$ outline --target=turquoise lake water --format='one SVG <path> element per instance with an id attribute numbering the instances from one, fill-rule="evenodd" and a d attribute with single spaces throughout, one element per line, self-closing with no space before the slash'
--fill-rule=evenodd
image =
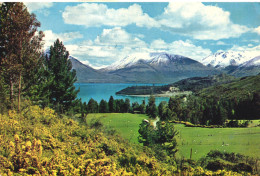
<path id="1" fill-rule="evenodd" d="M 127 98 L 129 99 L 131 103 L 136 102 L 140 104 L 142 103 L 142 100 L 146 100 L 145 101 L 147 105 L 149 97 L 140 97 L 132 96 L 116 95 L 115 93 L 127 87 L 132 86 L 140 85 L 141 86 L 148 85 L 152 86 L 153 84 L 127 84 L 123 83 L 119 84 L 107 83 L 75 83 L 75 86 L 77 89 L 80 88 L 80 92 L 78 94 L 78 98 L 81 98 L 83 102 L 88 102 L 92 98 L 98 102 L 98 103 L 103 99 L 107 101 L 108 101 L 111 95 L 116 99 L 123 99 Z M 167 101 L 168 103 L 169 98 L 167 97 L 156 97 L 156 103 L 158 106 L 161 101 Z M 162 84 L 154 84 L 155 86 L 164 85 Z"/>

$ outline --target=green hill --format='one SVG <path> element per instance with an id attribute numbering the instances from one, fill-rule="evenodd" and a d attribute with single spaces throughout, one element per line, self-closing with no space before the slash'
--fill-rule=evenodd
<path id="1" fill-rule="evenodd" d="M 163 94 L 167 92 L 173 92 L 190 91 L 195 92 L 200 90 L 214 85 L 218 85 L 231 82 L 236 79 L 235 77 L 225 74 L 220 74 L 218 75 L 213 75 L 205 77 L 194 77 L 181 80 L 174 83 L 162 86 L 136 86 L 128 87 L 124 89 L 117 92 L 116 94 L 131 95 L 146 95 L 159 94 Z"/>
<path id="2" fill-rule="evenodd" d="M 253 76 L 245 77 L 238 79 L 230 83 L 223 84 L 215 86 L 210 87 L 199 91 L 197 95 L 206 97 L 213 96 L 217 96 L 221 99 L 225 99 L 230 100 L 237 98 L 235 99 L 246 99 L 246 98 L 251 96 L 255 93 L 260 93 L 260 75 L 256 75 L 258 76 Z"/>

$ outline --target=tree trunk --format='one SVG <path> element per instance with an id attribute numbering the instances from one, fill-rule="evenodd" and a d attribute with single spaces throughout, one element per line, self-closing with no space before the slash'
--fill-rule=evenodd
<path id="1" fill-rule="evenodd" d="M 11 110 L 13 107 L 13 81 L 11 77 L 10 79 L 10 102 Z"/>
<path id="2" fill-rule="evenodd" d="M 21 73 L 20 71 L 19 77 L 19 81 L 18 94 L 18 112 L 20 112 L 20 108 L 21 96 L 21 80 L 22 78 Z"/>

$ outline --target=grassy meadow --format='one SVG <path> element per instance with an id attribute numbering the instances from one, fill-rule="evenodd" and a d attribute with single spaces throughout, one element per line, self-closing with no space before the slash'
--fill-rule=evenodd
<path id="1" fill-rule="evenodd" d="M 110 129 L 115 129 L 123 138 L 132 142 L 133 143 L 138 143 L 138 138 L 139 134 L 138 132 L 139 128 L 139 124 L 141 124 L 142 120 L 148 118 L 146 115 L 142 114 L 119 113 L 118 113 L 95 113 L 91 114 L 88 114 L 87 117 L 87 123 L 92 123 L 90 122 L 96 119 L 100 119 L 100 120 L 104 126 Z"/>
<path id="2" fill-rule="evenodd" d="M 190 127 L 186 127 L 182 124 L 176 124 L 175 126 L 179 133 L 177 137 L 178 148 L 177 157 L 181 157 L 190 158 L 190 152 L 192 147 L 192 159 L 198 160 L 200 158 L 206 155 L 210 150 L 214 150 L 216 149 L 222 151 L 232 152 L 244 154 L 244 155 L 254 157 L 260 157 L 260 127 L 240 128 L 210 128 Z M 88 114 L 87 119 L 88 124 L 95 119 L 100 119 L 104 126 L 110 129 L 114 129 L 124 138 L 134 143 L 138 143 L 138 134 L 139 125 L 143 119 L 149 119 L 146 115 L 141 114 L 119 113 L 105 113 L 103 114 L 97 113 L 95 114 Z M 253 120 L 250 126 L 254 126 L 260 124 L 260 120 Z"/>
<path id="3" fill-rule="evenodd" d="M 247 156 L 256 157 L 260 157 L 260 127 L 244 128 L 210 128 L 190 127 L 186 127 L 182 124 L 176 124 L 175 126 L 179 133 L 177 139 L 178 147 L 179 151 L 177 156 L 181 157 L 190 158 L 190 152 L 192 147 L 192 159 L 196 160 L 204 156 L 211 150 L 216 149 L 220 151 L 233 152 L 242 154 Z"/>

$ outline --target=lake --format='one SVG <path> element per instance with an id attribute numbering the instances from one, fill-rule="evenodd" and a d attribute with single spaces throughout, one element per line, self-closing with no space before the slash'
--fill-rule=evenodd
<path id="1" fill-rule="evenodd" d="M 149 97 L 140 97 L 134 96 L 120 95 L 116 95 L 115 93 L 127 87 L 132 86 L 143 86 L 147 85 L 150 86 L 154 85 L 157 86 L 162 85 L 166 85 L 164 84 L 141 84 L 121 83 L 118 84 L 114 83 L 75 83 L 75 85 L 76 89 L 80 88 L 80 92 L 78 94 L 78 98 L 81 98 L 83 102 L 88 102 L 92 98 L 98 102 L 98 103 L 103 99 L 107 101 L 108 101 L 111 95 L 116 99 L 123 99 L 127 98 L 129 99 L 131 103 L 136 102 L 140 104 L 142 103 L 142 100 L 146 100 L 145 101 L 147 105 Z M 168 103 L 169 98 L 167 97 L 156 97 L 156 103 L 158 106 L 161 101 L 167 101 Z"/>

